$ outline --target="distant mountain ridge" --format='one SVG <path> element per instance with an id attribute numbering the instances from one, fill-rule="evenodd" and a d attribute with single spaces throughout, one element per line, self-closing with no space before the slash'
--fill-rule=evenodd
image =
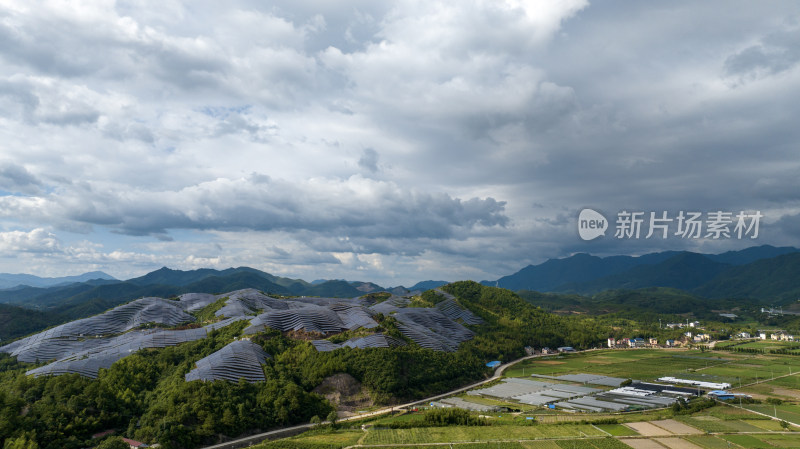
<path id="1" fill-rule="evenodd" d="M 190 292 L 207 293 L 217 293 L 247 288 L 254 288 L 273 295 L 296 296 L 319 296 L 351 298 L 378 291 L 388 291 L 394 294 L 407 294 L 408 290 L 401 287 L 387 289 L 370 282 L 351 282 L 340 280 L 332 280 L 314 284 L 298 279 L 280 277 L 249 267 L 228 268 L 223 270 L 201 269 L 185 271 L 163 267 L 145 275 L 123 281 L 101 279 L 47 287 L 34 287 L 26 286 L 0 291 L 0 303 L 9 304 L 42 310 L 58 309 L 71 316 L 73 307 L 90 312 L 98 312 L 117 304 L 141 297 L 152 296 L 168 297 Z"/>
<path id="2" fill-rule="evenodd" d="M 37 287 L 48 287 L 62 285 L 99 279 L 104 280 L 117 280 L 116 278 L 101 271 L 94 271 L 79 275 L 59 277 L 41 277 L 29 274 L 22 274 L 0 273 L 0 289 L 6 289 L 24 286 Z"/>
<path id="3" fill-rule="evenodd" d="M 800 249 L 765 245 L 715 255 L 672 251 L 647 254 L 639 257 L 625 256 L 598 257 L 587 254 L 578 254 L 562 259 L 551 259 L 539 265 L 529 265 L 516 273 L 493 281 L 482 281 L 483 284 L 517 290 L 593 294 L 612 289 L 635 289 L 653 287 L 677 288 L 700 296 L 712 298 L 733 297 L 786 301 L 800 297 Z"/>

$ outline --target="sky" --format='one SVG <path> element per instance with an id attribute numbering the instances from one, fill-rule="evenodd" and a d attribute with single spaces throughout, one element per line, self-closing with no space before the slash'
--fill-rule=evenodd
<path id="1" fill-rule="evenodd" d="M 0 0 L 0 271 L 53 277 L 100 270 L 125 280 L 164 266 L 176 269 L 251 267 L 291 278 L 369 280 L 385 286 L 410 285 L 421 280 L 498 279 L 527 265 L 582 252 L 603 255 L 682 250 L 715 253 L 757 245 L 800 246 L 800 3 L 736 1 L 619 2 L 557 1 L 206 1 L 34 1 Z M 671 218 L 669 232 L 646 238 L 648 219 L 639 238 L 616 234 L 619 220 L 631 211 Z M 599 212 L 608 221 L 606 234 L 587 242 L 578 235 L 578 215 L 585 207 Z M 677 234 L 679 212 L 697 212 L 706 227 L 698 238 Z M 704 235 L 715 212 L 728 212 L 730 237 Z M 739 239 L 733 232 L 740 212 L 760 225 Z"/>

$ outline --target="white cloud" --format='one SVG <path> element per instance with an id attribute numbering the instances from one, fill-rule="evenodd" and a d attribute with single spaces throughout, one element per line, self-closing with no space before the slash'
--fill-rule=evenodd
<path id="1" fill-rule="evenodd" d="M 16 231 L 0 232 L 0 250 L 5 254 L 17 252 L 30 253 L 53 253 L 61 251 L 61 244 L 55 235 L 41 228 L 37 228 L 27 232 L 23 231 Z"/>
<path id="2" fill-rule="evenodd" d="M 103 266 L 128 274 L 163 265 L 182 267 L 250 265 L 285 275 L 315 277 L 373 276 L 377 279 L 433 277 L 493 277 L 530 263 L 581 249 L 568 222 L 576 208 L 763 208 L 781 217 L 796 214 L 797 127 L 798 57 L 792 46 L 800 5 L 779 2 L 730 8 L 726 3 L 679 2 L 665 6 L 545 1 L 351 2 L 315 5 L 298 2 L 107 1 L 82 3 L 3 1 L 0 8 L 0 225 L 8 234 L 7 252 L 20 255 L 20 266 L 49 272 Z M 794 244 L 792 233 L 775 231 L 780 244 Z"/>

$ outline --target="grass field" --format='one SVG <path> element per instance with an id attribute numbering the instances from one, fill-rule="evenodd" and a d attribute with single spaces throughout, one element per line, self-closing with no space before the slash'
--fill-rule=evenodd
<path id="1" fill-rule="evenodd" d="M 364 436 L 363 430 L 351 430 L 347 429 L 343 430 L 331 431 L 327 430 L 315 430 L 304 433 L 298 436 L 285 439 L 284 441 L 290 441 L 299 443 L 316 444 L 332 444 L 344 447 L 356 444 L 360 438 Z"/>
<path id="2" fill-rule="evenodd" d="M 774 349 L 792 349 L 800 347 L 800 342 L 790 342 L 767 340 L 758 340 L 741 344 L 735 346 L 741 348 L 751 348 L 767 350 Z"/>
<path id="3" fill-rule="evenodd" d="M 417 443 L 460 442 L 489 441 L 517 440 L 595 436 L 600 437 L 607 435 L 591 425 L 575 424 L 561 424 L 559 425 L 501 426 L 475 427 L 464 427 L 460 426 L 427 428 L 395 429 L 380 429 L 370 430 L 361 444 L 394 444 Z"/>
<path id="4" fill-rule="evenodd" d="M 796 424 L 800 424 L 800 405 L 796 405 L 784 404 L 780 405 L 758 404 L 745 404 L 744 408 L 766 414 L 770 416 L 775 416 L 780 419 Z"/>

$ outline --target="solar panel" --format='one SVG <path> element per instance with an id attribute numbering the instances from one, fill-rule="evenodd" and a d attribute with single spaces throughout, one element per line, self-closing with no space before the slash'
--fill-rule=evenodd
<path id="1" fill-rule="evenodd" d="M 184 376 L 186 381 L 202 380 L 203 381 L 224 380 L 237 383 L 240 378 L 252 383 L 259 382 L 266 380 L 262 366 L 271 356 L 264 351 L 260 346 L 248 340 L 237 340 L 227 345 L 220 350 L 196 362 L 196 367 Z"/>
<path id="2" fill-rule="evenodd" d="M 383 334 L 379 333 L 363 337 L 350 339 L 340 344 L 336 344 L 326 340 L 316 340 L 311 342 L 319 352 L 327 352 L 344 347 L 367 349 L 365 348 L 386 348 L 406 345 L 405 341 Z"/>

